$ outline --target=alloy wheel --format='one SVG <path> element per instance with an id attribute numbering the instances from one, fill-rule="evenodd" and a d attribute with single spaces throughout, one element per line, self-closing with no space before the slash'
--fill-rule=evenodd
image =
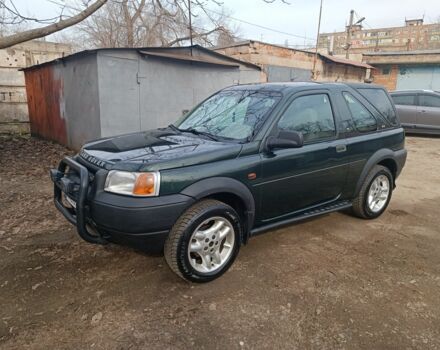
<path id="1" fill-rule="evenodd" d="M 372 213 L 376 213 L 382 210 L 386 204 L 388 200 L 390 193 L 390 182 L 388 177 L 384 175 L 378 175 L 373 181 L 370 186 L 367 200 L 368 206 Z"/>
<path id="2" fill-rule="evenodd" d="M 234 249 L 235 241 L 235 234 L 233 226 L 226 218 L 217 216 L 207 219 L 200 224 L 193 233 L 189 241 L 188 252 L 189 261 L 192 267 L 197 271 L 203 273 L 211 273 L 221 268 L 227 263 L 231 256 Z"/>

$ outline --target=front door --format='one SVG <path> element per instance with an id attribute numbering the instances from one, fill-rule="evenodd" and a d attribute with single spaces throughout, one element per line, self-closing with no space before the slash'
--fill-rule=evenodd
<path id="1" fill-rule="evenodd" d="M 334 113 L 330 98 L 330 94 L 326 91 L 316 91 L 312 93 L 297 95 L 283 113 L 275 127 L 279 131 L 297 131 L 302 133 L 304 137 L 304 146 L 296 149 L 280 149 L 262 153 L 262 166 L 263 180 L 259 185 L 261 193 L 261 201 L 260 205 L 263 222 L 274 220 L 299 214 L 301 210 L 336 200 L 342 192 L 345 182 L 348 166 L 345 162 L 343 155 L 346 149 L 345 140 L 338 140 L 335 124 Z"/>
<path id="2" fill-rule="evenodd" d="M 440 96 L 427 94 L 419 94 L 419 104 L 417 118 L 417 128 L 423 130 L 434 131 L 440 132 Z"/>
<path id="3" fill-rule="evenodd" d="M 417 100 L 417 96 L 414 92 L 413 94 L 408 93 L 403 94 L 397 94 L 392 96 L 398 115 L 400 121 L 402 125 L 407 128 L 414 128 L 417 122 L 417 115 L 418 111 Z"/>

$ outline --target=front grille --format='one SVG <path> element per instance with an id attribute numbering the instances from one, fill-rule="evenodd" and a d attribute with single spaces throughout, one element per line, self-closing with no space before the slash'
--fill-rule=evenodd
<path id="1" fill-rule="evenodd" d="M 89 162 L 80 156 L 77 156 L 75 159 L 77 162 L 86 167 L 89 172 L 90 175 L 94 175 L 98 170 L 103 169 Z"/>

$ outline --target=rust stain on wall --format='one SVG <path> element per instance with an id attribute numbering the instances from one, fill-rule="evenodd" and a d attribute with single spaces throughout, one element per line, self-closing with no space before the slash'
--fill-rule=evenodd
<path id="1" fill-rule="evenodd" d="M 31 127 L 31 134 L 66 145 L 67 143 L 67 132 L 65 119 L 62 118 L 61 106 L 63 91 L 63 85 L 61 79 L 55 77 L 54 70 L 50 65 L 46 67 L 41 67 L 37 70 L 29 70 L 25 72 L 26 90 L 28 101 L 29 116 Z"/>

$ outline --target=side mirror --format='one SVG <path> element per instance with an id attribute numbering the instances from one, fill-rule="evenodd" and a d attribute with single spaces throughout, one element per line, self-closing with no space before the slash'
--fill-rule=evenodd
<path id="1" fill-rule="evenodd" d="M 303 146 L 304 142 L 302 133 L 294 131 L 280 131 L 277 137 L 268 137 L 266 145 L 268 150 L 279 149 L 296 148 L 300 148 Z"/>

